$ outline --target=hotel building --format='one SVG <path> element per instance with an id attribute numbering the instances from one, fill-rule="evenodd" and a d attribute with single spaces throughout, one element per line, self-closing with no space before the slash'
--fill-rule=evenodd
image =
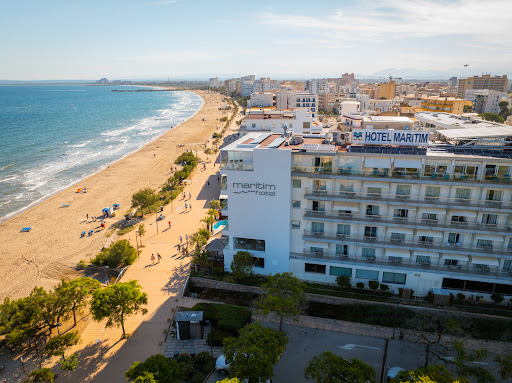
<path id="1" fill-rule="evenodd" d="M 221 176 L 223 207 L 229 223 L 222 234 L 226 237 L 225 269 L 229 270 L 234 254 L 240 250 L 249 251 L 254 259 L 254 273 L 266 274 L 291 271 L 300 279 L 334 284 L 337 276 L 350 276 L 352 284 L 374 280 L 387 285 L 396 293 L 401 288 L 413 289 L 415 295 L 425 295 L 434 288 L 442 288 L 454 293 L 486 296 L 496 293 L 512 296 L 512 184 L 511 180 L 512 156 L 505 145 L 512 133 L 503 131 L 501 145 L 480 134 L 472 147 L 463 146 L 467 142 L 460 131 L 453 138 L 448 129 L 438 131 L 353 129 L 350 144 L 337 140 L 338 132 L 330 139 L 285 134 L 249 133 L 221 150 Z"/>

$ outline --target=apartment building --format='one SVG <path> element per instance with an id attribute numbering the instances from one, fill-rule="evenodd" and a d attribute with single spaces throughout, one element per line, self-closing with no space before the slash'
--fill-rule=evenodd
<path id="1" fill-rule="evenodd" d="M 341 93 L 319 93 L 318 96 L 318 108 L 321 109 L 326 110 L 339 109 L 342 102 L 346 101 L 350 101 L 350 98 Z"/>
<path id="2" fill-rule="evenodd" d="M 370 99 L 368 103 L 368 109 L 378 112 L 387 112 L 391 110 L 393 106 L 397 103 L 395 100 L 389 99 Z"/>
<path id="3" fill-rule="evenodd" d="M 262 132 L 269 132 L 281 134 L 292 131 L 296 134 L 301 135 L 321 135 L 324 137 L 327 131 L 313 116 L 311 112 L 304 108 L 297 108 L 293 110 L 279 111 L 275 109 L 263 108 L 253 108 L 247 110 L 246 115 L 243 120 L 240 127 L 240 134 L 244 134 L 257 131 Z"/>
<path id="4" fill-rule="evenodd" d="M 434 288 L 446 289 L 454 294 L 481 295 L 488 299 L 492 292 L 512 296 L 512 184 L 511 179 L 512 159 L 503 146 L 483 150 L 433 143 L 429 131 L 353 130 L 351 143 L 267 133 L 250 133 L 221 150 L 222 193 L 228 197 L 224 212 L 228 217 L 229 224 L 223 233 L 226 241 L 225 268 L 229 270 L 233 255 L 239 250 L 250 251 L 254 260 L 253 272 L 264 275 L 289 271 L 304 280 L 333 284 L 339 275 L 350 277 L 352 284 L 374 280 L 387 285 L 396 293 L 401 288 L 413 289 L 415 295 L 425 295 Z"/>
<path id="5" fill-rule="evenodd" d="M 392 80 L 391 80 L 387 83 L 382 83 L 378 85 L 378 99 L 382 98 L 391 99 L 395 97 L 396 93 L 396 82 Z"/>
<path id="6" fill-rule="evenodd" d="M 464 98 L 467 90 L 473 89 L 478 90 L 486 89 L 498 91 L 504 93 L 507 91 L 508 84 L 508 80 L 506 75 L 499 76 L 484 75 L 480 76 L 475 76 L 464 79 L 459 79 L 457 89 L 457 98 Z"/>
<path id="7" fill-rule="evenodd" d="M 413 129 L 414 123 L 409 117 L 393 116 L 363 116 L 362 119 L 362 127 L 366 129 L 380 129 L 409 130 Z"/>
<path id="8" fill-rule="evenodd" d="M 218 77 L 214 77 L 216 78 L 210 78 L 209 81 L 209 87 L 214 88 L 220 88 L 220 83 Z"/>
<path id="9" fill-rule="evenodd" d="M 278 110 L 282 110 L 300 108 L 305 108 L 311 113 L 313 117 L 316 117 L 318 112 L 318 96 L 307 91 L 290 90 L 290 89 L 282 87 L 280 91 L 276 95 L 276 106 Z"/>
<path id="10" fill-rule="evenodd" d="M 250 98 L 247 103 L 248 108 L 249 107 L 272 107 L 276 106 L 276 93 L 274 92 L 255 92 L 251 94 Z"/>
<path id="11" fill-rule="evenodd" d="M 507 96 L 501 92 L 486 89 L 484 90 L 478 90 L 470 89 L 466 90 L 465 99 L 473 104 L 473 112 L 480 113 L 493 113 L 498 114 L 501 109 L 499 104 L 504 96 Z"/>
<path id="12" fill-rule="evenodd" d="M 425 111 L 436 112 L 436 111 L 448 113 L 459 114 L 459 115 L 463 113 L 464 107 L 466 100 L 452 97 L 428 96 L 425 96 L 420 97 L 422 98 L 421 108 L 425 110 Z"/>

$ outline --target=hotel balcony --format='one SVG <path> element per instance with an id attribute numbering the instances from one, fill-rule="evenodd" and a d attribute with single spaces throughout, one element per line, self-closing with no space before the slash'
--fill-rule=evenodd
<path id="1" fill-rule="evenodd" d="M 305 192 L 305 198 L 309 200 L 343 201 L 348 202 L 368 202 L 377 203 L 384 202 L 390 205 L 408 205 L 417 207 L 426 206 L 432 206 L 448 208 L 460 208 L 464 209 L 473 208 L 481 211 L 488 210 L 512 210 L 512 202 L 508 201 L 486 200 L 477 200 L 461 198 L 434 197 L 424 196 L 400 195 L 377 193 L 354 192 L 346 191 L 332 191 L 308 189 Z"/>
<path id="2" fill-rule="evenodd" d="M 226 170 L 247 171 L 253 171 L 254 167 L 253 163 L 249 163 L 240 161 L 221 161 L 220 166 L 220 170 Z"/>
<path id="3" fill-rule="evenodd" d="M 507 235 L 512 236 L 512 231 L 511 226 L 507 225 L 486 224 L 475 222 L 466 222 L 443 220 L 436 220 L 416 218 L 407 218 L 387 217 L 379 215 L 367 215 L 346 213 L 342 211 L 321 211 L 305 210 L 304 219 L 310 220 L 345 223 L 352 223 L 376 225 L 385 225 L 391 233 L 390 226 L 411 227 L 415 229 L 428 230 L 438 230 L 447 229 L 458 232 L 490 232 L 499 235 Z"/>
<path id="4" fill-rule="evenodd" d="M 422 241 L 419 236 L 414 238 L 410 235 L 406 235 L 404 239 L 397 239 L 380 236 L 376 237 L 372 236 L 360 236 L 330 233 L 314 232 L 305 230 L 303 236 L 303 240 L 336 243 L 354 243 L 363 244 L 369 247 L 390 248 L 404 248 L 410 250 L 425 251 L 425 249 L 444 253 L 457 254 L 464 253 L 464 254 L 480 256 L 483 254 L 495 257 L 504 256 L 512 257 L 512 248 L 509 248 L 504 245 L 490 246 L 481 247 L 476 245 L 468 245 L 457 243 L 453 244 L 438 238 L 434 238 L 429 241 Z"/>
<path id="5" fill-rule="evenodd" d="M 434 258 L 434 261 L 430 263 L 421 263 L 413 262 L 408 259 L 396 260 L 389 260 L 382 258 L 366 258 L 349 255 L 337 254 L 324 252 L 314 253 L 306 251 L 300 253 L 291 253 L 289 258 L 306 261 L 327 262 L 335 262 L 347 267 L 355 265 L 372 266 L 379 266 L 379 268 L 388 268 L 392 270 L 408 270 L 413 269 L 419 272 L 434 272 L 457 273 L 462 273 L 468 275 L 474 275 L 479 277 L 486 276 L 495 279 L 510 279 L 512 276 L 512 272 L 503 271 L 499 271 L 498 266 L 479 267 L 472 265 L 468 262 L 463 262 L 456 266 L 449 266 L 439 263 L 438 258 Z"/>
<path id="6" fill-rule="evenodd" d="M 433 182 L 431 183 L 476 183 L 481 187 L 481 183 L 512 184 L 512 179 L 510 175 L 472 175 L 460 173 L 447 174 L 443 173 L 427 173 L 414 169 L 397 168 L 392 170 L 383 168 L 376 168 L 354 169 L 341 167 L 337 167 L 330 165 L 312 167 L 296 166 L 292 165 L 291 172 L 293 176 L 311 177 L 320 178 L 353 179 L 370 179 L 390 182 L 394 180 L 401 182 L 420 183 L 425 183 L 425 179 Z"/>

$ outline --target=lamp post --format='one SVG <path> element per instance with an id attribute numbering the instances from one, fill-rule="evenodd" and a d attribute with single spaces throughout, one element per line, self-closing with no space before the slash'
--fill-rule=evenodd
<path id="1" fill-rule="evenodd" d="M 396 324 L 397 314 L 398 304 L 400 303 L 400 299 L 397 299 L 396 306 L 395 305 L 394 319 L 394 323 L 392 339 L 396 338 L 395 337 Z"/>
<path id="2" fill-rule="evenodd" d="M 156 225 L 157 235 L 158 233 L 158 213 L 156 216 Z"/>
<path id="3" fill-rule="evenodd" d="M 109 282 L 107 270 L 109 267 L 110 266 L 104 266 L 104 270 L 106 275 L 106 285 L 109 285 Z"/>
<path id="4" fill-rule="evenodd" d="M 212 362 L 214 360 L 213 353 L 213 348 L 212 343 L 213 345 L 212 329 L 212 325 L 210 320 L 206 320 L 205 323 L 207 323 L 209 325 L 210 331 L 209 335 L 210 341 L 210 346 Z"/>

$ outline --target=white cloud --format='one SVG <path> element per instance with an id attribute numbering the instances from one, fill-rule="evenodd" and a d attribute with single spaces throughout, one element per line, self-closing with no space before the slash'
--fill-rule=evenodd
<path id="1" fill-rule="evenodd" d="M 321 34 L 324 38 L 336 41 L 352 41 L 356 40 L 377 41 L 407 37 L 423 38 L 449 36 L 465 36 L 469 38 L 474 38 L 482 42 L 504 44 L 512 41 L 512 33 L 510 33 L 510 15 L 512 11 L 512 0 L 458 0 L 450 2 L 439 2 L 431 0 L 383 0 L 378 3 L 367 1 L 361 1 L 355 12 L 350 9 L 336 9 L 330 16 L 324 17 L 270 13 L 262 14 L 260 18 L 263 23 L 274 25 L 281 28 L 301 29 L 305 31 L 313 30 Z"/>

